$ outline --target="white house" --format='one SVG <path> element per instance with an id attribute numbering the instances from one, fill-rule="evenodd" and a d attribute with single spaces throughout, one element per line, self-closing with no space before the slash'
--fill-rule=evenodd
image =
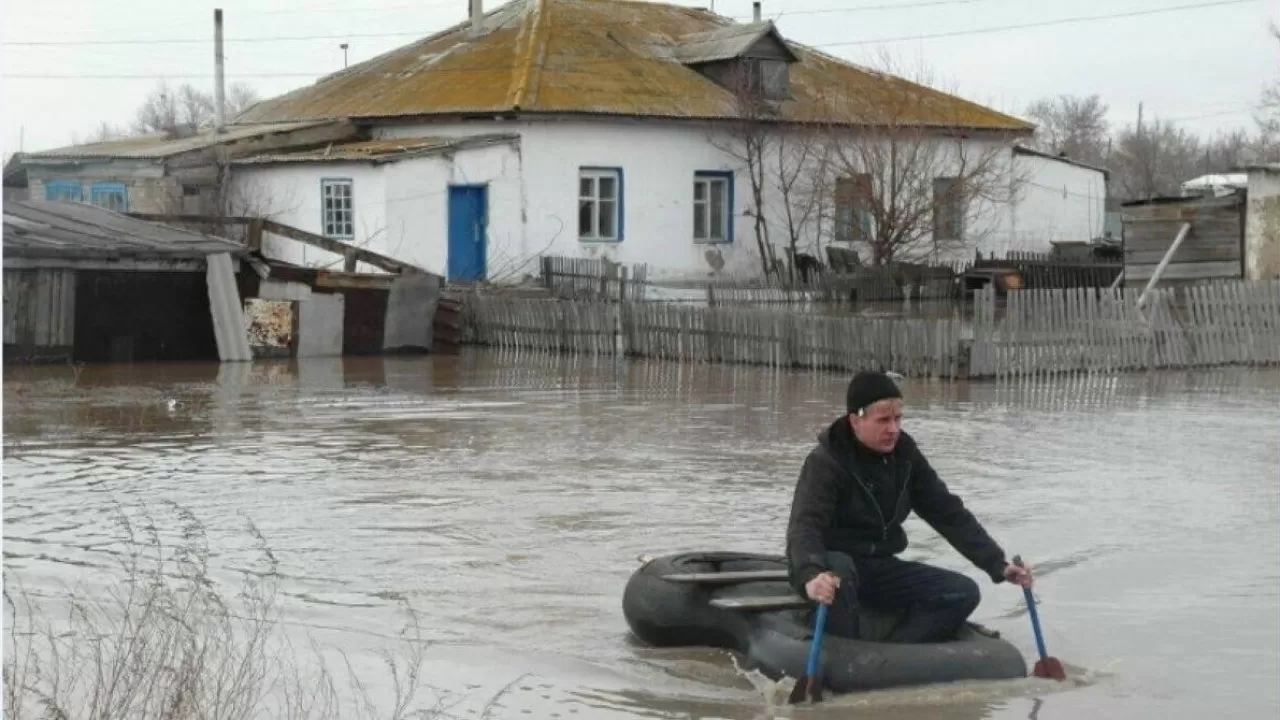
<path id="1" fill-rule="evenodd" d="M 821 256 L 824 245 L 845 245 L 867 257 L 863 233 L 877 228 L 865 200 L 876 191 L 870 162 L 804 166 L 800 176 L 809 191 L 784 193 L 778 176 L 754 184 L 739 141 L 755 127 L 857 139 L 863 149 L 890 136 L 884 128 L 909 129 L 918 147 L 940 148 L 926 169 L 914 168 L 914 191 L 930 204 L 920 242 L 940 261 L 1009 250 L 1048 250 L 1053 239 L 1087 240 L 1100 234 L 1105 174 L 1072 163 L 1013 150 L 1034 131 L 1031 124 L 959 98 L 864 68 L 784 40 L 771 22 L 738 23 L 702 9 L 623 0 L 516 0 L 483 14 L 473 0 L 471 21 L 320 79 L 310 86 L 261 102 L 237 117 L 232 127 L 342 121 L 360 128 L 356 136 L 325 144 L 238 156 L 230 165 L 234 193 L 274 219 L 416 264 L 456 282 L 508 282 L 534 272 L 540 253 L 649 264 L 651 278 L 759 273 L 761 249 L 756 231 L 756 184 L 769 241 L 779 257 L 793 234 L 799 250 Z M 1005 198 L 960 193 L 961 158 L 988 158 L 990 188 L 1012 191 Z M 340 259 L 323 251 L 266 248 L 286 261 L 336 266 Z M 794 211 L 800 194 L 807 210 L 798 220 Z"/>
<path id="2" fill-rule="evenodd" d="M 1001 237 L 1006 244 L 993 250 L 1047 250 L 1047 244 L 1054 242 L 1089 241 L 1105 235 L 1108 171 L 1058 155 L 1046 153 L 1016 145 L 1013 149 L 1016 176 L 1022 188 L 1011 204 L 1009 232 Z"/>

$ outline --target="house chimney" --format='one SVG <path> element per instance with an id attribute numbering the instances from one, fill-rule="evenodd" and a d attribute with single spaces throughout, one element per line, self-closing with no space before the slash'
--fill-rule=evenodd
<path id="1" fill-rule="evenodd" d="M 477 38 L 481 36 L 483 31 L 482 23 L 483 21 L 483 0 L 469 0 L 470 11 L 469 11 L 471 23 L 470 33 L 470 37 Z"/>
<path id="2" fill-rule="evenodd" d="M 214 101 L 215 117 L 215 132 L 222 132 L 225 124 L 225 98 L 224 75 L 223 30 L 222 10 L 219 8 L 214 11 L 215 29 L 215 97 Z"/>
<path id="3" fill-rule="evenodd" d="M 753 8 L 753 21 L 757 23 L 761 21 L 761 2 L 757 0 L 752 4 Z"/>

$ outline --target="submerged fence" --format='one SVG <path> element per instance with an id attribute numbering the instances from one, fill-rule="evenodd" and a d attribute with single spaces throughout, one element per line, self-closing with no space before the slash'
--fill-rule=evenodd
<path id="1" fill-rule="evenodd" d="M 1002 306 L 994 288 L 976 291 L 972 308 L 949 318 L 924 319 L 821 315 L 786 308 L 688 307 L 657 303 L 611 303 L 469 295 L 463 300 L 464 342 L 500 347 L 637 356 L 696 362 L 717 362 L 850 371 L 875 367 L 917 377 L 984 377 L 1249 364 L 1280 364 L 1280 280 L 1181 287 L 1153 291 L 1139 307 L 1137 291 L 1090 288 L 1009 291 Z"/>
<path id="2" fill-rule="evenodd" d="M 738 363 L 817 369 L 852 370 L 864 367 L 879 367 L 918 376 L 953 377 L 962 374 L 960 319 L 928 320 L 807 315 L 775 310 L 681 306 L 662 303 L 615 304 L 574 302 L 562 300 L 524 300 L 511 297 L 472 295 L 464 302 L 467 332 L 463 341 L 503 348 L 524 348 L 601 354 L 630 355 L 680 361 Z"/>

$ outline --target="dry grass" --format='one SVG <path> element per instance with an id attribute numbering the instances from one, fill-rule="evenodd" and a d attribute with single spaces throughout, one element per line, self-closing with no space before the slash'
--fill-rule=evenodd
<path id="1" fill-rule="evenodd" d="M 308 637 L 309 653 L 297 652 L 281 629 L 280 609 L 276 601 L 277 561 L 261 532 L 249 521 L 247 530 L 254 541 L 257 565 L 241 573 L 242 583 L 234 598 L 224 597 L 211 577 L 208 563 L 210 554 L 203 526 L 188 510 L 170 505 L 182 534 L 169 548 L 148 515 L 139 523 L 117 506 L 117 529 L 127 549 L 120 558 L 121 575 L 112 579 L 104 593 L 69 589 L 53 596 L 28 592 L 9 571 L 5 571 L 4 717 L 14 719 L 90 719 L 239 720 L 245 718 L 437 718 L 447 713 L 439 694 L 424 686 L 421 674 L 425 648 L 415 614 L 405 606 L 410 620 L 398 653 L 383 653 L 388 690 L 371 693 L 343 652 L 329 649 L 342 657 L 342 673 L 333 673 L 324 659 L 325 650 Z M 338 678 L 345 675 L 345 688 L 340 692 Z M 314 661 L 299 663 L 308 654 Z"/>

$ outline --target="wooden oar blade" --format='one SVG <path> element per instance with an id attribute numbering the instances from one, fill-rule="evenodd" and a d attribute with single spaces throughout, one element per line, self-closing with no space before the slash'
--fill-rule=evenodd
<path id="1" fill-rule="evenodd" d="M 1052 657 L 1048 657 L 1036 662 L 1033 668 L 1033 676 L 1040 678 L 1050 678 L 1058 681 L 1062 681 L 1066 679 L 1066 674 L 1064 666 L 1057 658 Z"/>

